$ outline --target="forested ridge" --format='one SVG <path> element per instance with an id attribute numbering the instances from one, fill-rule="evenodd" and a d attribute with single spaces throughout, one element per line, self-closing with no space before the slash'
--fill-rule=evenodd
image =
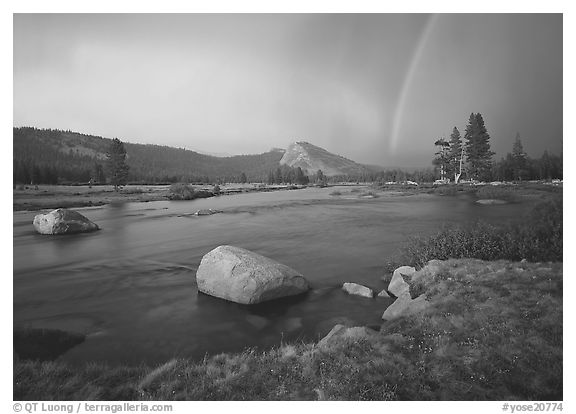
<path id="1" fill-rule="evenodd" d="M 61 184 L 105 181 L 106 155 L 113 139 L 67 131 L 27 127 L 13 128 L 13 183 L 34 183 Z M 138 183 L 205 182 L 232 182 L 240 180 L 243 173 L 251 181 L 265 181 L 270 171 L 276 170 L 283 153 L 277 150 L 255 155 L 241 155 L 223 158 L 200 154 L 190 150 L 157 145 L 125 143 L 129 168 L 128 181 Z"/>

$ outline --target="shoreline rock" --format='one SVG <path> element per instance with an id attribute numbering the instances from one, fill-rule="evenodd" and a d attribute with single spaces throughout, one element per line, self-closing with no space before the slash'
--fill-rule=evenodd
<path id="1" fill-rule="evenodd" d="M 437 260 L 431 260 L 423 268 L 418 271 L 413 267 L 403 266 L 396 269 L 388 287 L 388 291 L 396 296 L 396 300 L 383 312 L 382 319 L 388 321 L 422 312 L 430 306 L 430 302 L 426 298 L 425 293 L 419 294 L 416 298 L 411 298 L 414 293 L 409 291 L 411 287 L 415 290 L 419 290 L 418 286 L 422 284 L 423 279 L 433 278 L 441 269 L 441 262 Z"/>
<path id="2" fill-rule="evenodd" d="M 416 270 L 414 267 L 408 266 L 402 266 L 394 270 L 392 278 L 390 282 L 387 290 L 392 294 L 397 297 L 401 296 L 405 293 L 409 293 L 409 284 L 405 280 L 403 276 L 410 278 L 415 274 Z"/>
<path id="3" fill-rule="evenodd" d="M 416 299 L 412 299 L 409 294 L 397 298 L 383 313 L 382 318 L 384 320 L 390 321 L 401 317 L 413 315 L 426 309 L 431 304 L 426 299 L 424 294 L 420 295 Z"/>

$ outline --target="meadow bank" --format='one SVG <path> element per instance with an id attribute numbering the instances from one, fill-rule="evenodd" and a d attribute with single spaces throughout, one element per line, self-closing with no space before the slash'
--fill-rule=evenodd
<path id="1" fill-rule="evenodd" d="M 116 192 L 112 185 L 102 186 L 73 186 L 51 185 L 27 186 L 19 185 L 13 189 L 13 211 L 34 211 L 46 209 L 88 207 L 105 205 L 114 203 L 137 202 L 165 201 L 177 199 L 184 193 L 183 189 L 187 187 L 193 190 L 198 197 L 191 196 L 190 199 L 221 195 L 229 195 L 247 192 L 254 192 L 288 190 L 304 188 L 303 186 L 289 185 L 248 185 L 236 184 L 219 186 L 219 190 L 214 193 L 214 186 L 205 186 L 187 185 L 179 183 L 171 185 L 128 185 Z"/>
<path id="2" fill-rule="evenodd" d="M 301 189 L 307 187 L 300 185 L 274 185 L 258 183 L 250 184 L 232 184 L 215 186 L 209 185 L 189 185 L 178 183 L 170 185 L 128 185 L 117 191 L 110 185 L 89 186 L 85 185 L 72 186 L 56 185 L 18 185 L 13 188 L 13 211 L 33 211 L 47 209 L 89 207 L 114 203 L 162 201 L 185 198 L 191 189 L 202 197 L 214 195 L 229 195 L 241 193 Z M 380 193 L 403 195 L 410 195 L 423 193 L 444 196 L 468 196 L 478 199 L 497 199 L 509 202 L 528 202 L 562 193 L 562 186 L 554 185 L 550 183 L 533 183 L 511 184 L 499 186 L 445 185 L 422 184 L 418 186 L 398 184 L 341 183 L 329 185 L 338 189 L 329 194 L 334 197 L 350 194 L 358 196 L 362 192 L 367 196 L 376 196 Z"/>

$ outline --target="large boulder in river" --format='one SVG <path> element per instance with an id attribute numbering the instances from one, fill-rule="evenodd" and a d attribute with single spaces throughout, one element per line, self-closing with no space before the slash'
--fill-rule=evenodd
<path id="1" fill-rule="evenodd" d="M 293 269 L 268 258 L 247 250 L 233 246 L 224 245 L 216 248 L 205 255 L 202 259 L 196 275 L 198 290 L 203 293 L 220 298 L 242 304 L 254 304 L 283 297 L 297 295 L 305 292 L 310 288 L 307 280 L 299 273 Z"/>
<path id="2" fill-rule="evenodd" d="M 99 230 L 98 224 L 97 225 L 81 214 L 75 211 L 61 208 L 52 211 L 46 214 L 40 214 L 36 215 L 33 221 L 34 228 L 38 233 L 51 235 L 58 234 L 70 234 L 88 232 Z"/>

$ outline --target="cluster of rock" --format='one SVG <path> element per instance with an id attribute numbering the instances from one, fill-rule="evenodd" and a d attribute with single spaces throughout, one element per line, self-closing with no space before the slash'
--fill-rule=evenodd
<path id="1" fill-rule="evenodd" d="M 392 295 L 397 299 L 385 311 L 382 317 L 385 320 L 392 320 L 404 316 L 408 316 L 421 311 L 427 308 L 429 303 L 426 299 L 424 293 L 413 298 L 410 292 L 410 284 L 416 284 L 423 275 L 427 274 L 426 271 L 416 272 L 415 267 L 403 266 L 395 270 L 387 289 L 382 290 L 377 296 L 387 298 Z M 346 293 L 370 298 L 374 298 L 374 292 L 370 288 L 354 283 L 344 283 L 342 288 Z"/>
<path id="2" fill-rule="evenodd" d="M 284 297 L 303 294 L 310 289 L 309 283 L 302 274 L 291 268 L 259 254 L 234 246 L 222 245 L 204 255 L 196 274 L 197 287 L 199 292 L 223 299 L 242 304 L 250 305 Z M 410 289 L 424 277 L 430 273 L 430 266 L 435 266 L 432 260 L 427 267 L 418 272 L 413 267 L 403 266 L 395 270 L 387 289 L 382 290 L 377 297 L 389 297 L 393 295 L 396 299 L 384 312 L 381 319 L 390 320 L 416 313 L 425 310 L 429 305 L 424 293 L 412 298 Z M 369 298 L 374 298 L 374 291 L 368 287 L 355 283 L 344 283 L 342 289 L 349 294 Z"/>
<path id="3" fill-rule="evenodd" d="M 396 297 L 395 301 L 383 312 L 382 320 L 389 321 L 402 317 L 413 315 L 426 310 L 431 305 L 424 293 L 415 296 L 413 291 L 417 290 L 417 286 L 436 274 L 440 268 L 440 262 L 432 259 L 424 268 L 417 272 L 414 267 L 406 266 L 399 267 L 395 270 L 387 288 L 377 296 Z M 344 341 L 349 342 L 356 342 L 368 339 L 378 333 L 374 330 L 364 326 L 348 326 L 341 324 L 336 324 L 326 336 L 317 343 L 317 349 L 327 349 Z M 345 283 L 343 289 L 349 293 L 373 298 L 373 292 L 369 288 L 352 283 Z"/>

